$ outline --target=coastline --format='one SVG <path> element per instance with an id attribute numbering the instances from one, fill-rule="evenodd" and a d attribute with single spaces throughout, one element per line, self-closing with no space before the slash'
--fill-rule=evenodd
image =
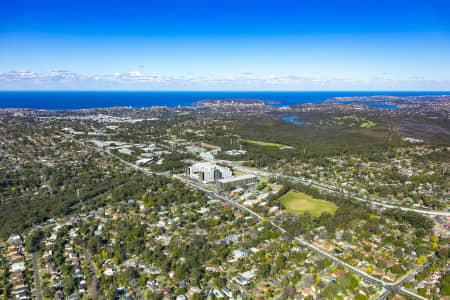
<path id="1" fill-rule="evenodd" d="M 279 103 L 266 103 L 271 106 L 279 107 L 310 103 L 322 103 L 332 98 L 339 97 L 395 96 L 402 97 L 406 96 L 445 95 L 450 95 L 450 91 L 255 91 L 160 91 L 0 91 L 0 108 L 25 108 L 45 110 L 74 110 L 118 107 L 149 108 L 157 106 L 176 107 L 194 107 L 196 102 L 206 99 L 258 99 L 266 102 L 271 101 Z"/>

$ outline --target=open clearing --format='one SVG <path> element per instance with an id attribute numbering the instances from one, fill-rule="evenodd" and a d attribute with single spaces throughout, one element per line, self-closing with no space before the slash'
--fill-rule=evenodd
<path id="1" fill-rule="evenodd" d="M 366 122 L 361 124 L 360 127 L 365 128 L 370 128 L 376 125 L 375 123 L 369 120 Z"/>
<path id="2" fill-rule="evenodd" d="M 286 145 L 274 143 L 265 142 L 259 141 L 249 140 L 245 140 L 246 142 L 258 145 L 264 146 L 268 146 L 282 148 L 292 148 Z"/>
<path id="3" fill-rule="evenodd" d="M 297 192 L 291 190 L 280 198 L 282 204 L 286 209 L 288 211 L 295 214 L 300 215 L 308 211 L 312 216 L 320 216 L 323 212 L 327 212 L 332 214 L 337 210 L 337 206 L 332 203 L 322 200 L 316 199 L 310 196 L 303 193 Z"/>

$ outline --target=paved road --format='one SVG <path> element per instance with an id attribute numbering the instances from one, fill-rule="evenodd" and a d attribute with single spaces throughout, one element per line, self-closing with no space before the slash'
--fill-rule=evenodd
<path id="1" fill-rule="evenodd" d="M 345 195 L 350 197 L 358 201 L 367 203 L 373 205 L 380 206 L 386 208 L 396 208 L 405 211 L 410 211 L 431 216 L 445 216 L 450 217 L 450 212 L 444 211 L 437 211 L 417 209 L 410 208 L 399 206 L 383 203 L 375 199 L 366 198 L 362 198 L 361 196 L 354 193 L 345 193 Z M 282 177 L 298 182 L 308 185 L 310 185 L 320 190 L 323 190 L 327 192 L 335 193 L 339 193 L 339 191 L 314 183 L 292 176 L 280 175 Z"/>
<path id="2" fill-rule="evenodd" d="M 389 293 L 393 290 L 398 290 L 403 292 L 401 285 L 405 282 L 387 283 L 370 275 L 365 272 L 354 267 L 340 260 L 332 255 L 297 237 L 292 238 L 300 244 L 321 256 L 327 258 L 351 271 L 367 281 L 382 287 L 386 289 Z M 207 189 L 182 177 L 174 175 L 174 177 L 178 179 L 188 186 L 195 189 L 201 190 L 210 195 L 232 205 L 237 208 L 248 213 L 260 221 L 264 218 L 250 209 L 236 202 L 213 191 Z M 98 150 L 104 153 L 112 156 L 118 159 L 125 164 L 133 169 L 141 171 L 148 175 L 153 175 L 153 173 L 144 168 L 128 162 L 122 159 L 116 155 L 108 151 L 95 147 Z M 276 224 L 269 219 L 268 223 L 282 234 L 287 235 L 287 231 Z M 407 293 L 413 297 L 418 297 L 418 299 L 422 297 L 411 292 L 407 291 Z M 85 145 L 84 142 L 74 140 L 78 143 Z M 301 181 L 297 178 L 291 177 L 298 181 Z M 361 199 L 362 201 L 366 202 L 369 200 Z M 328 189 L 333 192 L 335 191 Z M 411 209 L 403 208 L 409 210 Z"/>
<path id="3" fill-rule="evenodd" d="M 382 300 L 386 299 L 391 295 L 391 291 L 389 290 L 385 290 L 381 295 L 376 298 L 376 300 Z"/>
<path id="4" fill-rule="evenodd" d="M 397 291 L 400 293 L 411 297 L 418 300 L 428 300 L 428 299 L 414 293 L 409 291 L 402 287 Z"/>
<path id="5" fill-rule="evenodd" d="M 297 237 L 292 238 L 298 243 L 303 246 L 323 257 L 326 257 L 334 262 L 343 266 L 349 270 L 370 282 L 374 283 L 381 286 L 389 286 L 390 284 L 384 282 L 344 262 L 326 252 L 303 240 Z M 256 218 L 260 221 L 264 218 L 258 214 L 250 209 L 228 198 L 211 191 L 187 181 L 181 177 L 176 177 L 187 185 L 197 189 L 199 189 L 212 196 L 232 205 L 237 208 L 248 213 Z M 276 224 L 269 220 L 267 222 L 272 225 L 275 229 L 281 233 L 286 235 L 287 231 Z"/>
<path id="6" fill-rule="evenodd" d="M 397 208 L 404 211 L 410 211 L 431 216 L 443 216 L 450 217 L 450 212 L 444 211 L 437 211 L 417 209 L 398 206 L 388 204 L 380 202 L 375 199 L 366 199 L 354 193 L 347 193 L 346 196 L 349 196 L 358 201 L 367 203 L 372 205 L 381 206 L 387 208 Z M 315 183 L 311 183 L 307 181 L 297 177 L 289 176 L 281 174 L 277 174 L 257 169 L 251 169 L 240 166 L 233 165 L 233 168 L 246 173 L 253 174 L 258 176 L 269 177 L 280 177 L 287 178 L 294 181 L 313 186 L 318 189 L 323 190 L 334 193 L 338 193 L 341 192 Z M 136 170 L 140 170 L 148 175 L 152 175 L 152 172 L 146 169 L 126 161 L 114 154 L 107 150 L 102 149 L 94 146 L 97 150 L 101 152 L 112 156 L 119 160 L 130 167 Z M 82 141 L 78 140 L 67 134 L 61 132 L 59 133 L 65 136 L 65 137 L 70 138 L 75 142 L 84 146 L 87 145 Z M 213 159 L 207 160 L 212 163 L 219 163 L 232 164 L 228 161 L 221 161 Z"/>
<path id="7" fill-rule="evenodd" d="M 94 281 L 93 285 L 95 286 L 94 290 L 90 296 L 92 298 L 94 298 L 95 295 L 97 295 L 98 299 L 103 300 L 104 298 L 102 294 L 100 293 L 99 292 L 97 288 L 99 284 L 99 280 L 98 280 L 96 272 L 97 272 L 96 268 L 93 264 L 91 255 L 88 252 L 86 248 L 83 248 L 83 254 L 85 258 L 88 265 L 89 271 L 90 269 L 91 276 Z M 89 288 L 89 293 L 90 291 L 90 286 Z"/>
<path id="8" fill-rule="evenodd" d="M 352 272 L 356 274 L 367 281 L 375 284 L 381 286 L 391 292 L 394 289 L 398 289 L 400 286 L 388 283 L 378 279 L 344 262 L 324 251 L 305 241 L 295 237 L 294 240 L 300 244 L 321 256 L 329 259 L 338 264 L 343 266 Z M 264 218 L 258 214 L 250 209 L 232 200 L 217 193 L 207 189 L 199 185 L 185 179 L 185 178 L 175 175 L 174 177 L 182 181 L 186 185 L 192 188 L 201 190 L 210 195 L 232 205 L 237 208 L 248 213 L 256 218 L 260 221 Z M 144 172 L 145 174 L 152 175 L 152 172 L 138 166 L 125 161 L 108 151 L 102 151 L 113 156 L 117 158 L 123 162 L 127 165 L 137 170 Z M 287 234 L 286 230 L 271 221 L 268 221 L 276 230 L 283 234 Z"/>
<path id="9" fill-rule="evenodd" d="M 415 275 L 421 272 L 428 266 L 431 264 L 431 260 L 427 260 L 427 262 L 417 268 L 417 269 L 403 277 L 403 278 L 395 283 L 394 282 L 395 290 L 396 288 L 399 293 L 415 298 L 414 299 L 422 300 L 427 299 L 423 297 L 412 292 L 408 290 L 403 287 L 403 284 L 411 280 L 415 277 Z"/>
<path id="10" fill-rule="evenodd" d="M 323 186 L 319 184 L 302 179 L 297 177 L 280 174 L 271 173 L 257 169 L 251 169 L 240 166 L 232 165 L 235 169 L 242 172 L 259 176 L 268 177 L 280 177 L 285 178 L 308 185 L 311 185 L 319 190 L 323 190 L 329 192 L 336 193 L 340 193 L 340 191 Z M 375 199 L 370 199 L 363 198 L 359 195 L 354 193 L 346 193 L 345 195 L 350 197 L 358 201 L 367 203 L 372 205 L 381 206 L 387 208 L 397 208 L 404 211 L 411 211 L 431 216 L 443 216 L 450 217 L 450 212 L 446 211 L 437 211 L 418 209 L 398 206 L 384 203 L 379 201 Z M 211 159 L 207 161 L 209 161 L 212 163 L 225 163 L 231 165 L 231 162 Z"/>
<path id="11" fill-rule="evenodd" d="M 36 291 L 36 296 L 38 300 L 42 300 L 43 299 L 41 287 L 40 282 L 39 271 L 38 267 L 36 251 L 32 253 L 32 258 L 34 274 L 35 287 Z"/>
<path id="12" fill-rule="evenodd" d="M 298 243 L 319 255 L 333 261 L 333 262 L 342 266 L 363 279 L 376 285 L 383 287 L 386 291 L 381 299 L 387 298 L 394 289 L 417 299 L 422 299 L 420 296 L 408 291 L 405 292 L 401 287 L 406 281 L 410 279 L 412 275 L 420 271 L 424 266 L 419 267 L 415 272 L 394 283 L 387 283 L 368 274 L 367 273 L 344 262 L 330 254 L 303 240 L 297 237 L 292 238 Z M 174 176 L 192 188 L 199 189 L 212 196 L 232 205 L 237 208 L 248 213 L 260 221 L 264 218 L 250 209 L 228 198 L 206 189 L 178 176 Z M 283 234 L 287 234 L 286 230 L 269 220 L 267 222 L 278 231 Z"/>
<path id="13" fill-rule="evenodd" d="M 427 262 L 421 265 L 415 270 L 414 271 L 407 274 L 401 279 L 394 283 L 397 287 L 399 287 L 403 286 L 403 284 L 415 278 L 416 274 L 420 273 L 421 272 L 432 263 L 431 262 L 429 259 Z M 428 258 L 433 255 L 432 253 Z"/>

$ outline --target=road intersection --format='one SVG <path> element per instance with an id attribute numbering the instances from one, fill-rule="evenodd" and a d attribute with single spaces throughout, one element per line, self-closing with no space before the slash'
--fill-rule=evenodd
<path id="1" fill-rule="evenodd" d="M 344 262 L 332 255 L 297 237 L 293 237 L 293 240 L 317 254 L 331 260 L 335 263 L 344 267 L 353 273 L 359 276 L 363 279 L 385 289 L 385 293 L 382 294 L 384 300 L 386 298 L 394 291 L 405 294 L 416 299 L 422 300 L 427 299 L 416 294 L 404 289 L 402 286 L 405 282 L 411 279 L 411 274 L 407 275 L 403 278 L 394 283 L 388 283 L 376 278 L 369 274 Z M 216 198 L 237 208 L 242 211 L 246 212 L 261 222 L 264 218 L 262 216 L 248 208 L 229 198 L 219 194 L 217 192 L 204 188 L 200 183 L 196 183 L 181 176 L 173 175 L 173 177 L 179 180 L 188 186 L 194 189 L 201 190 L 210 196 Z M 150 176 L 159 175 L 152 172 L 147 169 L 126 161 L 109 151 L 95 147 L 99 151 L 105 154 L 110 155 L 119 160 L 127 166 Z M 282 234 L 288 235 L 287 231 L 275 223 L 271 220 L 266 220 L 273 228 Z M 84 142 L 73 139 L 76 142 L 85 146 L 86 146 Z M 416 274 L 418 270 L 423 268 L 421 266 L 412 274 Z M 301 182 L 301 179 L 293 177 L 287 177 L 293 179 L 294 178 Z M 252 171 L 259 173 L 261 177 L 261 171 L 257 170 Z M 266 175 L 271 173 L 264 172 Z M 67 137 L 69 135 L 63 134 Z"/>

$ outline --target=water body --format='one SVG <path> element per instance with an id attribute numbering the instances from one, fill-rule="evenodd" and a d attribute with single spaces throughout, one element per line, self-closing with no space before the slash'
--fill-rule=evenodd
<path id="1" fill-rule="evenodd" d="M 282 119 L 283 120 L 291 122 L 298 125 L 306 125 L 306 123 L 298 121 L 295 120 L 295 117 L 289 116 L 283 116 Z"/>
<path id="2" fill-rule="evenodd" d="M 171 107 L 182 106 L 191 106 L 194 102 L 204 99 L 235 98 L 247 98 L 278 101 L 281 103 L 274 106 L 285 106 L 310 102 L 314 103 L 321 102 L 333 97 L 387 95 L 402 96 L 435 95 L 450 94 L 450 92 L 393 92 L 335 91 L 322 91 L 318 92 L 304 91 L 300 92 L 248 91 L 187 91 L 169 92 L 155 91 L 147 92 L 113 91 L 66 91 L 62 92 L 56 91 L 10 92 L 4 91 L 0 93 L 0 108 L 28 108 L 58 110 L 80 109 L 110 107 L 115 106 L 129 106 L 138 108 L 162 105 Z"/>

